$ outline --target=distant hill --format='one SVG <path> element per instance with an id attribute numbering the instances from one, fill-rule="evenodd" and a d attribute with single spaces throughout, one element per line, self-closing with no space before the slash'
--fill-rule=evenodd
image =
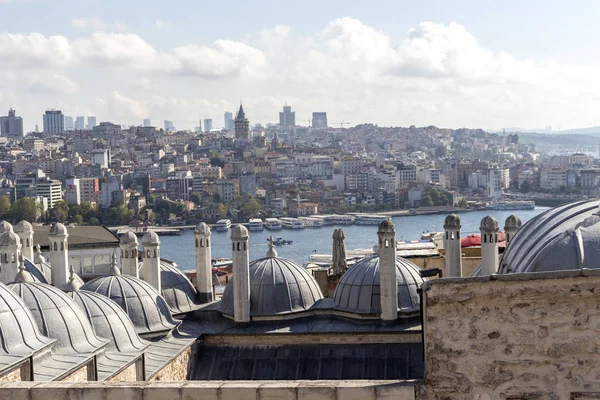
<path id="1" fill-rule="evenodd" d="M 551 131 L 549 132 L 544 129 L 533 129 L 511 128 L 506 128 L 503 130 L 499 130 L 491 131 L 497 133 L 502 133 L 504 130 L 507 134 L 510 133 L 535 133 L 551 135 L 572 134 L 576 134 L 589 135 L 591 134 L 596 135 L 600 135 L 600 126 L 594 126 L 594 127 L 571 129 L 556 131 Z"/>

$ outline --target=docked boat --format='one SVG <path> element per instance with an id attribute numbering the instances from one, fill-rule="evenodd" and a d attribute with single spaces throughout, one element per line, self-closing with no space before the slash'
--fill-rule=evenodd
<path id="1" fill-rule="evenodd" d="M 298 221 L 299 220 L 304 223 L 305 227 L 321 227 L 325 224 L 324 223 L 323 219 L 316 217 L 298 217 Z"/>
<path id="2" fill-rule="evenodd" d="M 355 217 L 355 223 L 359 225 L 378 225 L 391 217 L 388 216 L 373 214 L 356 214 Z"/>
<path id="3" fill-rule="evenodd" d="M 285 245 L 290 245 L 294 242 L 291 240 L 284 240 L 282 237 L 272 238 L 273 242 L 273 244 L 278 246 Z M 267 238 L 267 241 L 271 241 L 271 238 Z"/>
<path id="4" fill-rule="evenodd" d="M 535 201 L 528 201 L 522 200 L 524 201 L 500 201 L 488 204 L 486 207 L 487 210 L 533 210 L 535 207 Z"/>
<path id="5" fill-rule="evenodd" d="M 282 229 L 282 225 L 281 224 L 277 218 L 266 218 L 264 226 L 269 230 L 280 230 Z"/>
<path id="6" fill-rule="evenodd" d="M 227 219 L 220 219 L 215 225 L 216 231 L 219 232 L 225 232 L 229 230 L 231 226 L 231 220 Z"/>
<path id="7" fill-rule="evenodd" d="M 323 225 L 350 225 L 355 223 L 355 217 L 351 215 L 340 215 L 332 214 L 330 215 L 316 215 L 311 218 L 319 218 L 323 220 Z"/>
<path id="8" fill-rule="evenodd" d="M 249 231 L 263 231 L 264 229 L 264 224 L 261 218 L 254 218 L 249 220 Z"/>
<path id="9" fill-rule="evenodd" d="M 279 219 L 279 221 L 284 228 L 293 229 L 304 229 L 306 224 L 297 218 L 283 217 Z"/>

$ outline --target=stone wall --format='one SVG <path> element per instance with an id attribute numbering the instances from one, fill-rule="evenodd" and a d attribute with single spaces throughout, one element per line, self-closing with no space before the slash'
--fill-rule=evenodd
<path id="1" fill-rule="evenodd" d="M 161 369 L 158 373 L 151 378 L 150 381 L 183 381 L 187 379 L 188 372 L 190 368 L 190 358 L 192 351 L 192 347 L 189 347 L 167 365 Z"/>
<path id="2" fill-rule="evenodd" d="M 134 362 L 126 368 L 116 375 L 109 379 L 109 382 L 135 382 L 137 379 L 137 364 Z"/>
<path id="3" fill-rule="evenodd" d="M 88 381 L 88 365 L 84 365 L 84 366 L 62 380 L 62 381 L 67 382 L 84 382 Z"/>
<path id="4" fill-rule="evenodd" d="M 430 281 L 423 286 L 424 311 L 425 381 L 418 398 L 430 399 L 547 399 L 600 398 L 600 270 L 573 271 L 531 274 L 519 274 L 463 279 L 458 278 Z"/>
<path id="5" fill-rule="evenodd" d="M 0 382 L 22 381 L 22 372 L 21 367 L 17 367 L 11 371 L 1 376 L 0 377 Z"/>
<path id="6" fill-rule="evenodd" d="M 63 400 L 67 399 L 80 400 L 224 400 L 338 400 L 415 400 L 415 381 L 341 381 L 295 382 L 286 381 L 270 382 L 195 382 L 171 383 L 159 382 L 147 383 L 105 384 L 96 382 L 72 384 L 60 382 L 47 383 L 25 382 L 0 383 L 0 399 L 21 400 Z"/>

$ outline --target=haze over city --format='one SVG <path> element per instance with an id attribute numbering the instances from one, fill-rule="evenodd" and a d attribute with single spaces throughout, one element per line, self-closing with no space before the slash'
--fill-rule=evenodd
<path id="1" fill-rule="evenodd" d="M 96 115 L 100 121 L 139 125 L 144 118 L 172 121 L 179 129 L 192 129 L 205 117 L 221 122 L 224 111 L 235 111 L 242 99 L 254 122 L 277 122 L 277 113 L 286 102 L 297 111 L 297 125 L 308 124 L 312 111 L 326 111 L 331 122 L 349 121 L 351 125 L 369 122 L 387 126 L 427 125 L 497 129 L 507 127 L 564 129 L 599 125 L 596 111 L 600 106 L 598 68 L 600 61 L 592 41 L 600 32 L 595 20 L 600 6 L 597 2 L 504 2 L 500 5 L 473 1 L 412 3 L 388 1 L 364 2 L 331 1 L 294 3 L 262 1 L 237 4 L 183 1 L 166 8 L 162 2 L 148 1 L 141 6 L 118 1 L 92 1 L 0 0 L 3 22 L 0 31 L 0 110 L 15 108 L 23 118 L 26 132 L 41 124 L 45 109 L 60 108 L 67 115 Z"/>

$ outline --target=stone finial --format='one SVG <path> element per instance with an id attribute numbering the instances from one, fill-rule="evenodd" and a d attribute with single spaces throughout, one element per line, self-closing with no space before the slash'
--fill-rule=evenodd
<path id="1" fill-rule="evenodd" d="M 277 258 L 278 256 L 278 254 L 274 247 L 274 240 L 273 236 L 270 236 L 269 241 L 269 248 L 266 254 L 266 258 Z"/>
<path id="2" fill-rule="evenodd" d="M 113 251 L 113 253 L 111 259 L 111 267 L 108 274 L 113 275 L 117 276 L 122 274 L 117 264 L 116 252 Z"/>
<path id="3" fill-rule="evenodd" d="M 20 252 L 18 262 L 19 260 L 18 271 L 14 281 L 17 283 L 21 283 L 34 282 L 33 276 L 32 276 L 30 272 L 25 269 L 24 257 L 23 256 Z"/>
<path id="4" fill-rule="evenodd" d="M 36 246 L 36 250 L 34 262 L 37 264 L 42 264 L 46 262 L 45 258 L 42 253 L 40 244 L 38 243 Z"/>
<path id="5" fill-rule="evenodd" d="M 498 224 L 497 220 L 493 217 L 488 215 L 484 217 L 481 221 L 480 226 L 480 230 L 488 233 L 497 232 L 499 228 L 498 229 Z"/>
<path id="6" fill-rule="evenodd" d="M 445 230 L 460 230 L 461 228 L 461 222 L 459 216 L 455 214 L 451 214 L 447 216 L 446 217 L 444 222 L 444 226 L 443 226 Z"/>
<path id="7" fill-rule="evenodd" d="M 391 219 L 387 219 L 385 220 L 379 224 L 378 230 L 378 234 L 391 234 L 395 235 L 396 233 L 395 225 L 393 223 Z"/>
<path id="8" fill-rule="evenodd" d="M 81 285 L 79 281 L 76 278 L 74 270 L 72 263 L 70 266 L 69 273 L 69 281 L 66 286 L 65 289 L 66 292 L 72 292 L 77 291 L 79 290 Z"/>

